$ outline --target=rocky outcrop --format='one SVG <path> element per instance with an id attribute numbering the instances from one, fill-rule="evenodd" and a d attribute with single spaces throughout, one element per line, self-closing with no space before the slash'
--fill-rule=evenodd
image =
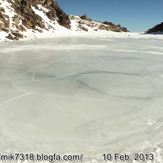
<path id="1" fill-rule="evenodd" d="M 163 22 L 157 25 L 152 28 L 151 28 L 145 32 L 148 33 L 156 33 L 163 32 Z"/>
<path id="2" fill-rule="evenodd" d="M 100 27 L 100 29 L 109 31 L 120 32 L 129 32 L 127 28 L 125 27 L 121 27 L 121 25 L 116 25 L 111 22 L 106 21 L 104 22 L 103 23 Z"/>
<path id="3" fill-rule="evenodd" d="M 111 22 L 106 21 L 102 23 L 109 26 L 106 27 L 106 30 L 112 30 L 116 32 L 121 32 L 121 31 L 125 32 L 129 32 L 127 28 L 125 27 L 121 27 L 121 25 L 116 25 Z"/>
<path id="4" fill-rule="evenodd" d="M 9 16 L 5 14 L 5 9 L 1 7 L 0 10 L 0 31 L 8 31 L 9 26 L 10 22 Z"/>
<path id="5" fill-rule="evenodd" d="M 116 25 L 111 22 L 105 21 L 106 22 L 93 21 L 90 17 L 89 19 L 88 15 L 84 14 L 85 15 L 78 17 L 80 16 L 70 16 L 70 20 L 72 21 L 72 24 L 78 24 L 76 29 L 74 30 L 79 31 L 92 31 L 90 30 L 97 31 L 102 30 L 107 31 L 122 32 L 129 32 L 127 28 L 123 27 L 120 26 L 122 25 Z"/>
<path id="6" fill-rule="evenodd" d="M 46 15 L 50 20 L 55 21 L 57 18 L 58 20 L 58 22 L 63 26 L 67 28 L 70 28 L 70 21 L 68 15 L 66 15 L 55 0 L 18 0 L 14 3 L 12 3 L 13 8 L 14 8 L 16 13 L 20 15 L 20 19 L 23 21 L 23 25 L 30 29 L 35 29 L 36 27 L 37 26 L 41 28 L 45 28 L 45 25 L 40 15 L 36 14 L 33 9 L 32 7 L 34 7 L 39 10 L 43 10 L 38 7 L 38 5 L 44 6 L 43 7 L 49 12 L 45 12 Z"/>
<path id="7" fill-rule="evenodd" d="M 8 34 L 7 38 L 11 40 L 18 40 L 24 37 L 23 34 L 19 33 L 19 31 L 10 31 L 12 32 Z"/>
<path id="8" fill-rule="evenodd" d="M 53 25 L 48 24 L 39 13 L 43 13 L 44 15 L 43 16 L 48 18 L 50 22 L 51 20 L 51 24 L 54 24 L 56 20 L 60 25 L 65 27 L 69 29 L 71 29 L 69 16 L 62 10 L 56 1 L 57 0 L 7 0 L 3 0 L 0 4 L 0 26 L 0 31 L 5 31 L 9 33 L 7 37 L 9 39 L 16 40 L 24 37 L 23 36 L 20 32 L 26 32 L 26 30 L 30 29 L 36 31 L 48 30 L 54 27 L 51 26 Z M 2 2 L 6 2 L 9 4 L 10 10 L 15 14 L 11 17 L 8 16 L 10 15 L 7 15 L 5 10 L 1 5 Z M 13 30 L 16 34 L 17 32 L 16 37 L 13 32 Z"/>
<path id="9" fill-rule="evenodd" d="M 81 19 L 89 21 L 91 21 L 93 20 L 89 18 L 87 14 L 85 14 L 79 18 L 81 18 Z"/>
<path id="10" fill-rule="evenodd" d="M 85 27 L 80 23 L 78 24 L 78 28 L 84 31 L 88 32 L 88 29 Z"/>
<path id="11" fill-rule="evenodd" d="M 66 29 L 74 31 L 83 31 L 83 32 L 103 30 L 107 31 L 122 32 L 128 32 L 127 28 L 121 27 L 120 25 L 116 25 L 112 23 L 107 21 L 103 22 L 94 21 L 90 18 L 89 18 L 87 14 L 82 15 L 81 17 L 68 15 L 62 10 L 56 0 L 1 0 L 0 3 L 0 30 L 7 39 L 14 40 L 18 40 L 23 38 L 27 36 L 28 32 L 28 36 L 33 35 L 36 33 L 50 32 L 50 34 L 56 30 L 61 30 Z"/>
<path id="12" fill-rule="evenodd" d="M 63 26 L 69 29 L 71 28 L 70 23 L 71 23 L 70 20 L 69 16 L 66 14 L 64 12 L 59 6 L 57 2 L 55 1 L 53 1 L 54 5 L 53 3 L 52 8 L 53 6 L 56 11 L 56 14 L 59 19 L 59 23 Z"/>

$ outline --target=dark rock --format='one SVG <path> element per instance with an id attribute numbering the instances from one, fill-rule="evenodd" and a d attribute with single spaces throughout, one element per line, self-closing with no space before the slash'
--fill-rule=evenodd
<path id="1" fill-rule="evenodd" d="M 10 39 L 11 40 L 20 40 L 18 39 L 25 37 L 23 35 L 18 32 L 20 31 L 12 31 L 11 29 L 11 34 L 10 32 L 6 38 Z"/>
<path id="2" fill-rule="evenodd" d="M 22 32 L 26 31 L 25 27 L 22 25 L 16 25 L 16 28 L 21 32 Z"/>
<path id="3" fill-rule="evenodd" d="M 100 25 L 99 30 L 113 31 L 116 32 L 130 32 L 126 29 L 128 28 L 122 27 L 120 26 L 122 25 L 116 25 L 111 22 L 109 22 L 105 21 L 105 23 L 104 21 L 102 25 Z"/>
<path id="4" fill-rule="evenodd" d="M 23 19 L 22 24 L 29 29 L 33 29 L 33 24 L 30 22 L 26 20 L 24 20 Z"/>
<path id="5" fill-rule="evenodd" d="M 85 14 L 79 18 L 81 18 L 81 19 L 89 21 L 91 21 L 93 20 L 89 18 L 87 14 Z"/>
<path id="6" fill-rule="evenodd" d="M 68 15 L 64 14 L 60 19 L 60 21 L 59 21 L 61 25 L 69 29 L 71 28 L 70 24 L 70 20 Z"/>
<path id="7" fill-rule="evenodd" d="M 148 33 L 152 33 L 159 32 L 163 32 L 163 22 L 157 25 L 152 28 L 151 28 L 145 32 Z"/>
<path id="8" fill-rule="evenodd" d="M 111 22 L 106 21 L 102 23 L 108 25 L 114 26 L 112 25 L 115 25 Z"/>
<path id="9" fill-rule="evenodd" d="M 122 31 L 125 32 L 129 32 L 127 28 L 126 27 L 122 27 Z"/>
<path id="10" fill-rule="evenodd" d="M 11 40 L 15 40 L 13 36 L 9 33 L 7 37 L 5 37 Z"/>
<path id="11" fill-rule="evenodd" d="M 5 13 L 5 10 L 2 6 L 0 9 L 1 12 Z"/>
<path id="12" fill-rule="evenodd" d="M 20 20 L 21 19 L 17 16 L 14 16 L 13 21 L 16 23 L 14 24 L 19 24 Z"/>
<path id="13" fill-rule="evenodd" d="M 84 31 L 88 32 L 87 31 L 89 30 L 80 24 L 77 26 Z"/>
<path id="14" fill-rule="evenodd" d="M 100 25 L 99 30 L 106 30 L 106 26 L 104 25 Z"/>
<path id="15" fill-rule="evenodd" d="M 64 10 L 61 9 L 56 1 L 54 1 L 55 3 L 53 5 L 54 9 L 55 8 L 57 16 L 59 19 L 59 21 L 60 25 L 61 25 L 69 29 L 71 28 L 70 23 L 71 23 L 70 20 L 69 16 L 62 11 Z"/>
<path id="16" fill-rule="evenodd" d="M 4 24 L 2 23 L 0 23 L 0 31 L 3 31 L 4 27 Z"/>
<path id="17" fill-rule="evenodd" d="M 11 34 L 15 36 L 14 39 L 16 40 L 20 40 L 18 39 L 23 38 L 23 34 L 20 34 L 17 30 L 16 32 L 14 31 L 10 32 L 13 33 Z"/>

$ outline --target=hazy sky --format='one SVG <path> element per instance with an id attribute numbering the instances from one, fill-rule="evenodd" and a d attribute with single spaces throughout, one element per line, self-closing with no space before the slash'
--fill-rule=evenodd
<path id="1" fill-rule="evenodd" d="M 123 26 L 127 27 L 130 31 L 137 32 L 145 31 L 159 23 L 163 22 L 163 0 L 57 0 L 60 5 L 64 11 L 68 14 L 73 15 L 79 15 L 88 14 L 88 16 L 94 20 L 105 21 L 105 20 L 110 21 L 116 24 L 120 24 Z"/>

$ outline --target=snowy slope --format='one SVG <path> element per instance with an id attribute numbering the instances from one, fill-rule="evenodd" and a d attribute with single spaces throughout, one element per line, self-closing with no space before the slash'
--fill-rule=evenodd
<path id="1" fill-rule="evenodd" d="M 87 17 L 89 16 L 86 15 L 84 15 L 80 17 L 78 16 L 70 16 L 71 24 L 71 29 L 75 31 L 101 31 L 99 30 L 105 31 L 122 32 L 130 32 L 124 27 L 119 26 L 121 25 L 116 25 L 110 22 L 105 21 L 105 22 L 94 21 Z"/>
<path id="2" fill-rule="evenodd" d="M 0 41 L 14 40 L 18 40 L 24 38 L 47 37 L 54 37 L 54 34 L 58 33 L 62 34 L 69 33 L 70 35 L 75 32 L 84 32 L 95 31 L 104 30 L 102 31 L 128 32 L 127 28 L 122 27 L 119 25 L 115 25 L 109 22 L 97 22 L 93 21 L 85 15 L 81 17 L 77 16 L 72 16 L 68 15 L 59 7 L 58 3 L 54 0 L 44 0 L 40 1 L 28 0 L 29 1 L 21 0 L 1 0 L 0 5 Z"/>

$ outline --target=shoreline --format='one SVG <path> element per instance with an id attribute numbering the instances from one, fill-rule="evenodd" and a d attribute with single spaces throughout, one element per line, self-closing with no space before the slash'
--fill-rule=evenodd
<path id="1" fill-rule="evenodd" d="M 26 33 L 23 33 L 27 36 L 25 38 L 18 40 L 10 40 L 6 38 L 5 37 L 0 39 L 0 43 L 20 41 L 28 41 L 38 39 L 56 38 L 67 37 L 90 37 L 94 38 L 98 37 L 105 38 L 133 38 L 137 39 L 141 38 L 148 39 L 163 39 L 163 34 L 157 33 L 148 34 L 141 32 L 140 33 L 136 32 L 121 32 L 103 31 L 91 31 L 87 32 L 73 31 L 66 29 L 62 31 L 61 30 L 59 31 L 55 30 L 51 31 L 47 31 L 43 33 L 37 32 L 33 33 L 35 32 L 30 31 Z"/>

